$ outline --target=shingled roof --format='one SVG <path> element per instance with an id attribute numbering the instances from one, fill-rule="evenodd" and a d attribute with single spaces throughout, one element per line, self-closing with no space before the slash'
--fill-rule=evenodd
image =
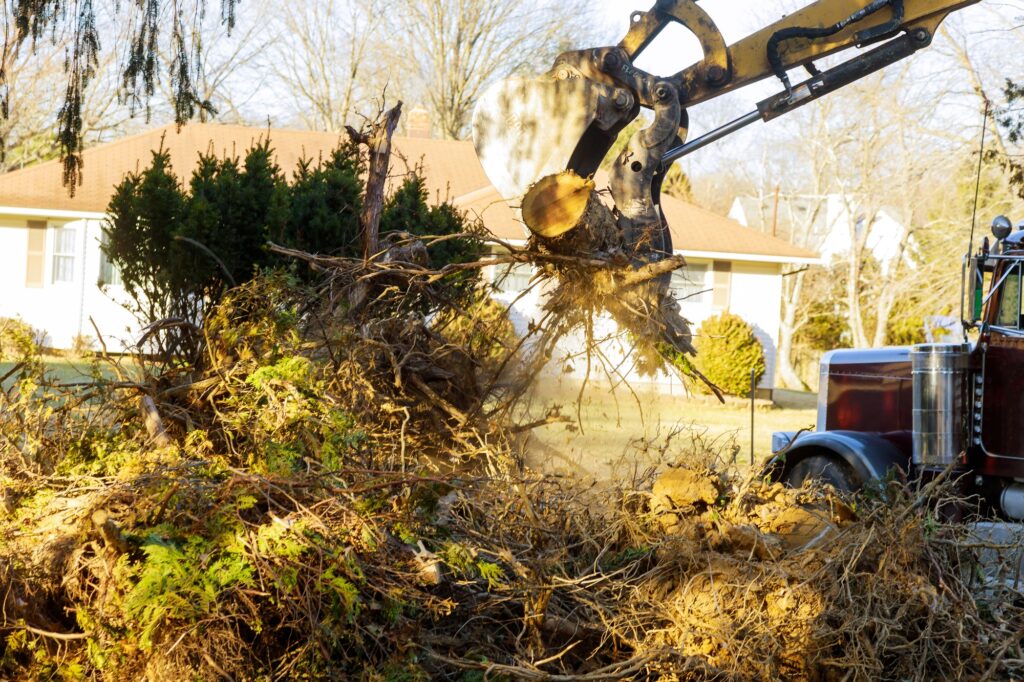
<path id="1" fill-rule="evenodd" d="M 695 254 L 728 254 L 741 257 L 746 256 L 753 260 L 768 258 L 784 262 L 799 262 L 818 261 L 818 254 L 784 240 L 745 226 L 733 220 L 676 198 L 665 195 L 662 199 L 662 208 L 669 226 L 675 250 Z"/>
<path id="2" fill-rule="evenodd" d="M 83 153 L 83 180 L 72 197 L 62 183 L 62 165 L 56 160 L 0 175 L 0 207 L 104 213 L 115 187 L 127 173 L 148 167 L 154 150 L 162 146 L 170 155 L 173 170 L 186 181 L 201 153 L 212 152 L 220 156 L 242 156 L 251 145 L 269 137 L 277 164 L 290 176 L 301 159 L 316 159 L 329 153 L 340 141 L 334 133 L 195 123 L 180 128 L 170 125 L 90 148 Z M 497 237 L 513 240 L 525 239 L 526 232 L 514 212 L 491 185 L 470 142 L 418 138 L 396 137 L 393 144 L 399 171 L 419 165 L 432 201 L 448 201 L 484 223 Z M 798 260 L 816 259 L 815 254 L 668 195 L 662 201 L 676 250 L 695 253 L 714 253 Z"/>

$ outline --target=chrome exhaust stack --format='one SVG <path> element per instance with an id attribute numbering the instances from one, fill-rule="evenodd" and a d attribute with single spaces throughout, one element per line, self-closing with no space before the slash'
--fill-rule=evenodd
<path id="1" fill-rule="evenodd" d="M 961 459 L 966 449 L 966 420 L 968 415 L 966 396 L 970 347 L 966 344 L 919 344 L 911 350 L 913 385 L 913 414 L 912 418 L 913 440 L 912 462 L 918 469 L 943 469 Z"/>

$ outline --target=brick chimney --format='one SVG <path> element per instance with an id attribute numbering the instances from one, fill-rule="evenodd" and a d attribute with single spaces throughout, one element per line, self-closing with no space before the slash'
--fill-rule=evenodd
<path id="1" fill-rule="evenodd" d="M 408 111 L 406 122 L 406 128 L 408 137 L 417 138 L 432 138 L 432 126 L 431 117 L 429 111 L 421 106 L 417 106 Z"/>

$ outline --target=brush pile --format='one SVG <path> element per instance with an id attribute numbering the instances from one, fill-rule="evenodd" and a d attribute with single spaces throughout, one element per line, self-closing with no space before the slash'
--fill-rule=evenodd
<path id="1" fill-rule="evenodd" d="M 463 297 L 433 287 L 453 273 L 428 272 L 422 265 L 302 257 L 329 275 L 318 291 L 305 290 L 284 276 L 263 276 L 232 292 L 203 322 L 203 360 L 187 367 L 98 359 L 91 380 L 53 386 L 29 345 L 5 361 L 0 428 L 0 678 L 20 680 L 55 679 L 623 680 L 861 680 L 1004 679 L 1024 673 L 1020 591 L 978 583 L 975 549 L 963 543 L 960 530 L 934 519 L 926 503 L 896 483 L 853 502 L 826 488 L 787 489 L 752 476 L 728 475 L 711 460 L 669 450 L 670 464 L 628 483 L 604 488 L 521 470 L 514 445 L 516 425 L 506 421 L 490 387 L 508 364 L 492 313 L 475 318 Z"/>

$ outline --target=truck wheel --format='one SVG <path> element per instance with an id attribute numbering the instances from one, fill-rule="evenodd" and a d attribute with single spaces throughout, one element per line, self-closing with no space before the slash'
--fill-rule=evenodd
<path id="1" fill-rule="evenodd" d="M 832 456 L 824 455 L 812 455 L 797 462 L 785 477 L 785 482 L 792 487 L 801 487 L 806 480 L 817 480 L 830 485 L 842 492 L 852 492 L 860 488 L 860 484 L 850 467 L 845 463 Z"/>

